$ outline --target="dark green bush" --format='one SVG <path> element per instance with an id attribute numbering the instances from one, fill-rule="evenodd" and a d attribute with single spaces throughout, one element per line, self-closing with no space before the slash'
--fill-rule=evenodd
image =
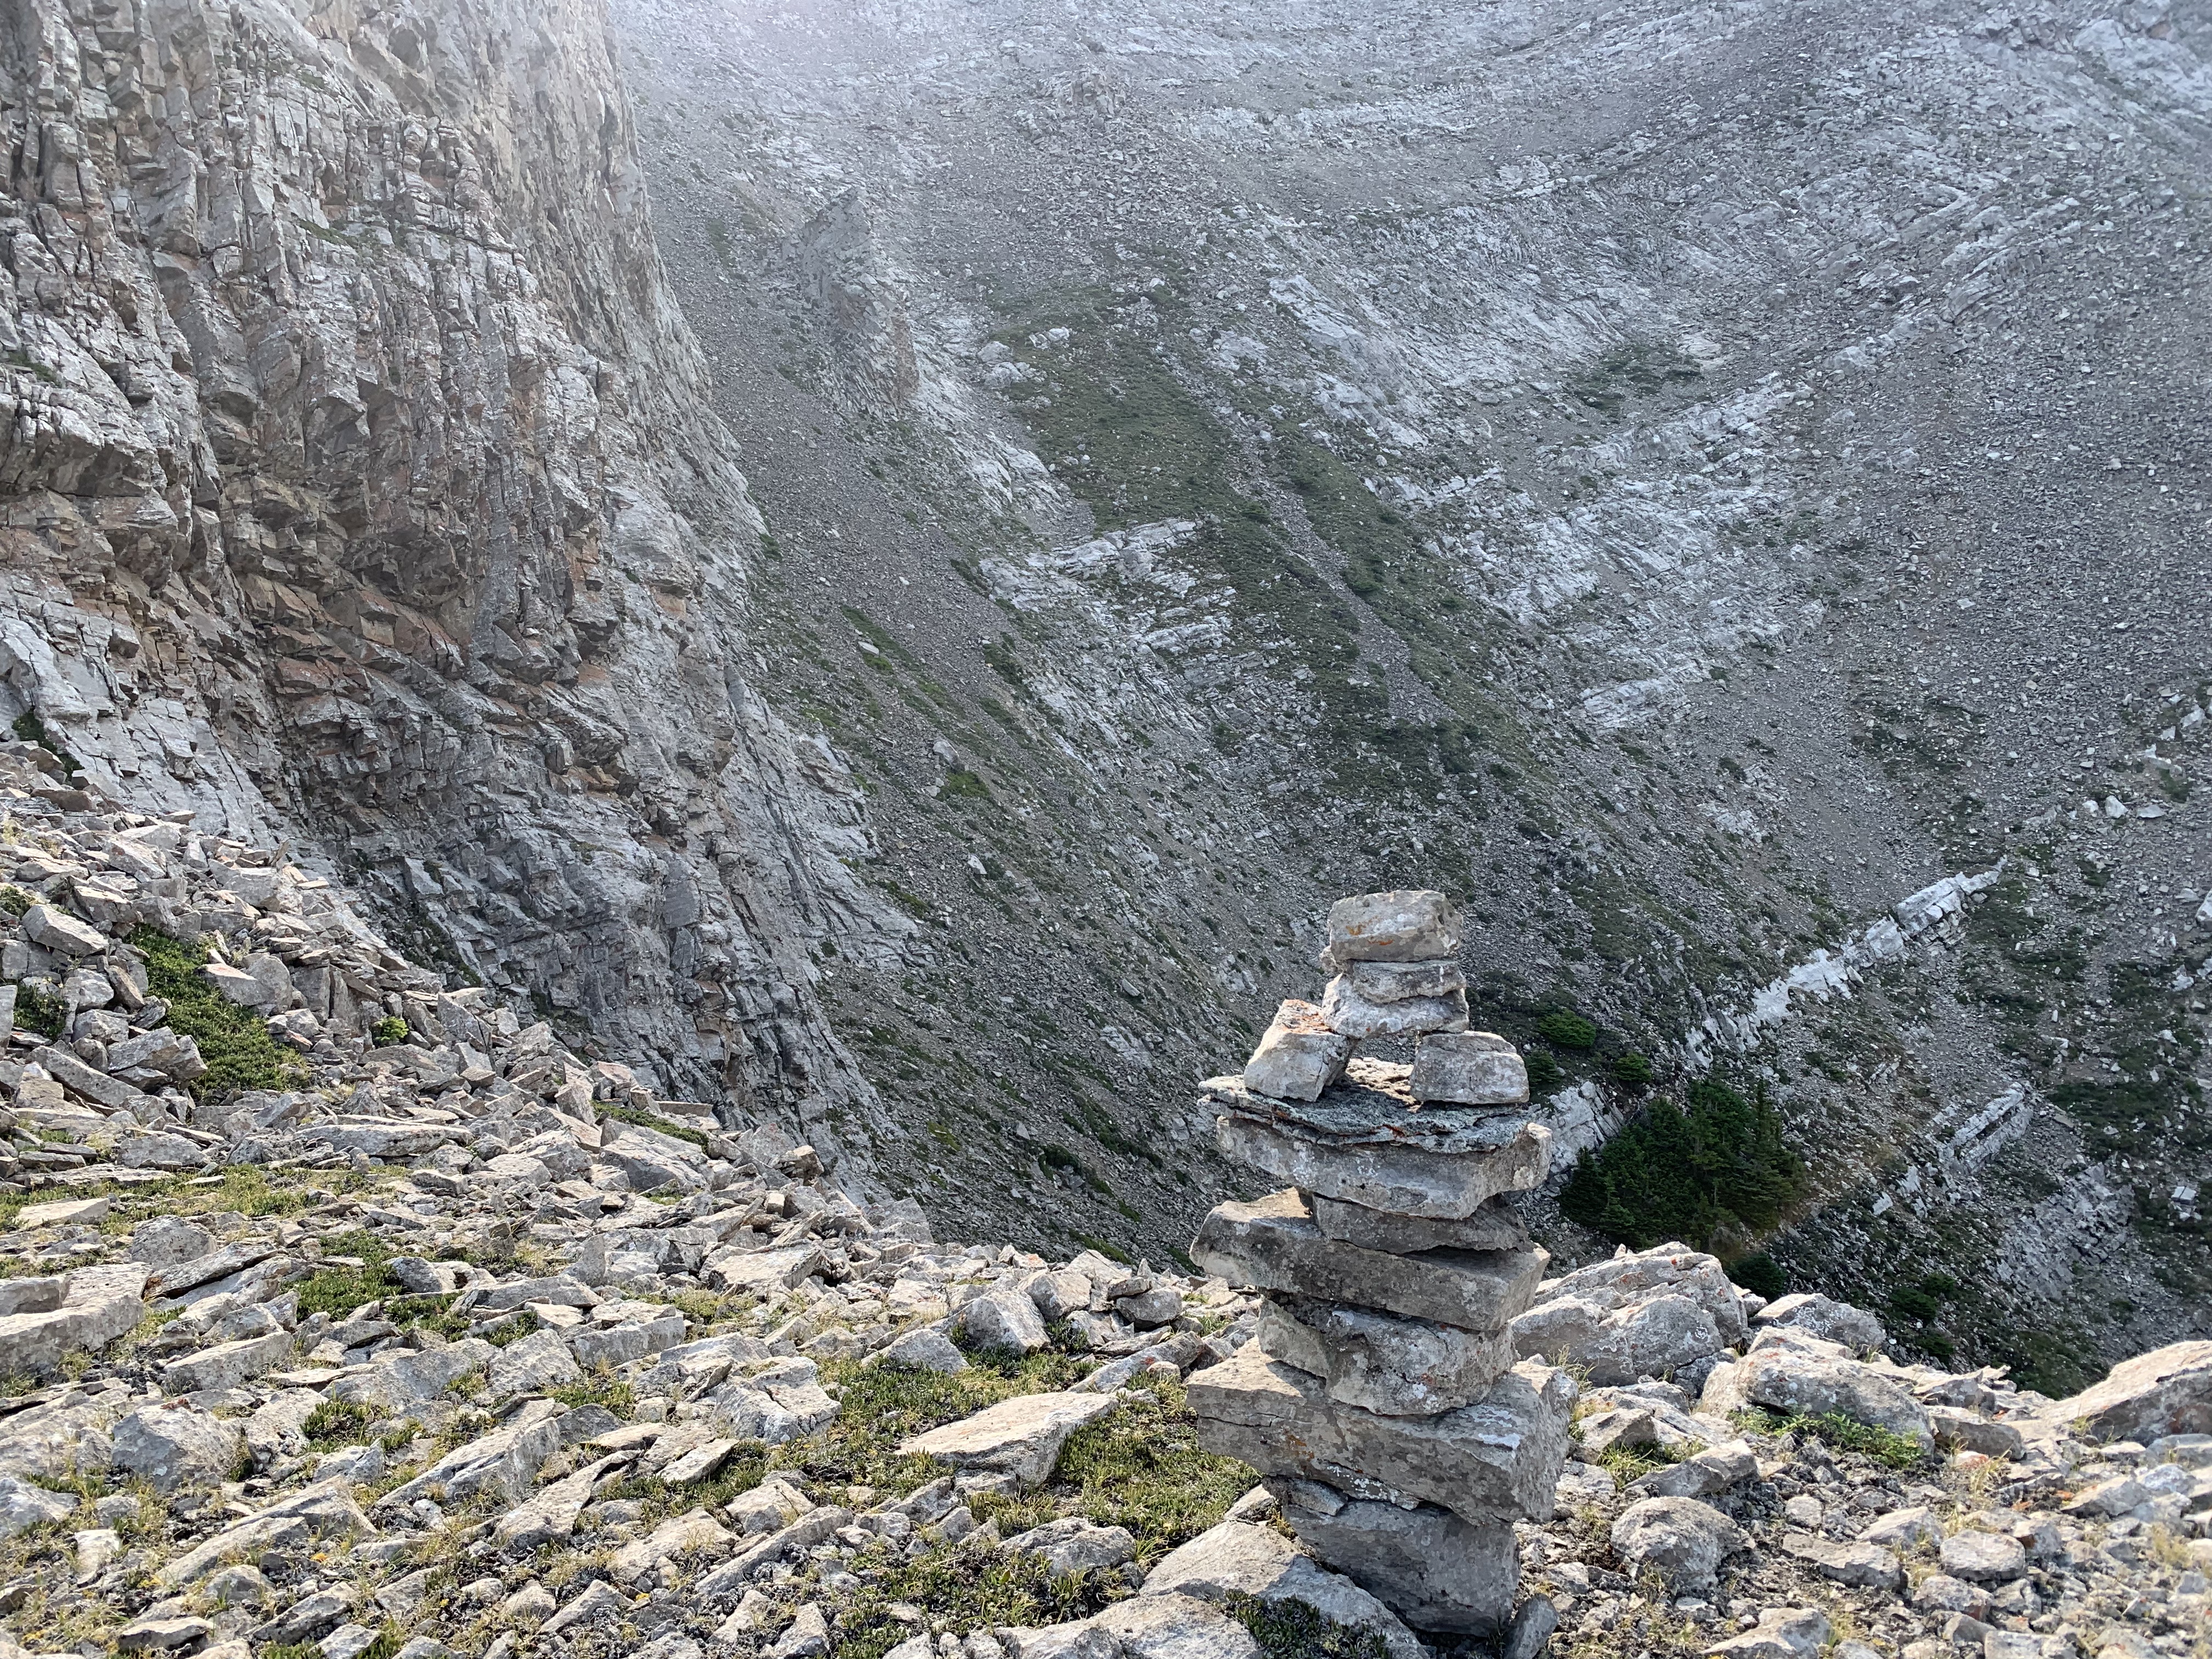
<path id="1" fill-rule="evenodd" d="M 17 1029 L 31 1031 L 52 1042 L 59 1040 L 64 1031 L 68 1012 L 63 998 L 33 985 L 19 984 L 13 1022 Z"/>
<path id="2" fill-rule="evenodd" d="M 1744 1257 L 1728 1267 L 1728 1276 L 1737 1285 L 1771 1302 L 1788 1293 L 1788 1280 L 1782 1268 L 1769 1255 L 1760 1252 Z"/>
<path id="3" fill-rule="evenodd" d="M 1575 1051 L 1585 1051 L 1595 1045 L 1599 1028 L 1587 1018 L 1571 1012 L 1559 1011 L 1547 1015 L 1539 1020 L 1536 1028 L 1539 1035 L 1558 1048 Z"/>
<path id="4" fill-rule="evenodd" d="M 1538 1049 L 1528 1052 L 1523 1057 L 1532 1093 L 1540 1097 L 1564 1082 L 1565 1073 L 1556 1060 L 1546 1050 Z"/>
<path id="5" fill-rule="evenodd" d="M 75 773 L 81 769 L 79 762 L 51 736 L 34 711 L 27 711 L 13 720 L 11 728 L 15 737 L 22 741 L 34 744 L 45 749 L 60 762 L 65 775 Z"/>
<path id="6" fill-rule="evenodd" d="M 20 918 L 37 902 L 30 894 L 12 884 L 0 884 L 0 912 Z"/>
<path id="7" fill-rule="evenodd" d="M 1701 1081 L 1689 1085 L 1686 1110 L 1662 1099 L 1655 1101 L 1601 1148 L 1583 1154 L 1561 1194 L 1560 1207 L 1571 1218 L 1636 1249 L 1676 1239 L 1703 1249 L 1722 1233 L 1755 1233 L 1771 1229 L 1804 1188 L 1803 1162 L 1782 1140 L 1780 1117 L 1762 1092 L 1749 1099 L 1722 1084 Z"/>
<path id="8" fill-rule="evenodd" d="M 1615 1080 L 1626 1085 L 1633 1086 L 1647 1085 L 1654 1080 L 1655 1073 L 1650 1060 L 1640 1053 L 1629 1052 L 1620 1054 L 1613 1060 L 1613 1072 Z"/>
<path id="9" fill-rule="evenodd" d="M 397 1016 L 387 1016 L 375 1021 L 370 1028 L 370 1036 L 373 1044 L 380 1047 L 399 1044 L 409 1041 L 410 1028 L 405 1019 Z"/>
<path id="10" fill-rule="evenodd" d="M 1940 1316 L 1942 1310 L 1939 1299 L 1923 1290 L 1911 1286 L 1900 1286 L 1892 1290 L 1888 1297 L 1890 1307 L 1901 1316 L 1917 1322 L 1932 1321 Z"/>
<path id="11" fill-rule="evenodd" d="M 246 1090 L 279 1091 L 304 1085 L 307 1078 L 302 1064 L 271 1036 L 264 1018 L 227 1003 L 199 971 L 208 960 L 208 948 L 142 927 L 129 941 L 144 957 L 151 991 L 168 1006 L 168 1024 L 181 1035 L 193 1037 L 209 1071 L 187 1085 L 197 1099 L 219 1101 Z"/>

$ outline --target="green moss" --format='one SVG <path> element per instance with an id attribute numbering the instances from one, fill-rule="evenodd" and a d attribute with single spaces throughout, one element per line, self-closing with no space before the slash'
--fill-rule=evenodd
<path id="1" fill-rule="evenodd" d="M 0 884 L 0 913 L 20 918 L 37 902 L 30 894 L 12 884 Z"/>
<path id="2" fill-rule="evenodd" d="M 1803 1162 L 1782 1141 L 1780 1117 L 1762 1091 L 1748 1099 L 1722 1084 L 1698 1081 L 1688 1089 L 1686 1110 L 1657 1100 L 1601 1148 L 1583 1154 L 1559 1196 L 1561 1209 L 1573 1220 L 1638 1249 L 1675 1239 L 1703 1249 L 1717 1239 L 1771 1230 L 1804 1189 Z"/>
<path id="3" fill-rule="evenodd" d="M 199 971 L 208 963 L 207 947 L 179 940 L 150 928 L 140 927 L 129 942 L 144 956 L 151 990 L 169 1006 L 168 1023 L 179 1034 L 193 1037 L 209 1070 L 188 1085 L 196 1098 L 218 1102 L 246 1089 L 278 1091 L 301 1086 L 308 1080 L 305 1066 L 271 1036 L 264 1018 L 227 1003 Z"/>
<path id="4" fill-rule="evenodd" d="M 990 791 L 981 778 L 973 771 L 963 769 L 953 769 L 947 772 L 943 787 L 943 794 L 948 798 L 988 800 L 992 799 Z"/>
<path id="5" fill-rule="evenodd" d="M 1220 1603 L 1222 1609 L 1243 1625 L 1268 1659 L 1387 1659 L 1389 1649 L 1380 1633 L 1340 1625 L 1307 1603 L 1294 1600 L 1265 1601 L 1241 1592 L 1228 1596 Z"/>
<path id="6" fill-rule="evenodd" d="M 680 1125 L 642 1109 L 620 1105 L 608 1105 L 602 1108 L 604 1116 L 638 1126 L 704 1149 L 708 1146 L 708 1136 L 704 1132 Z"/>
<path id="7" fill-rule="evenodd" d="M 1055 1579 L 1040 1557 L 1008 1555 L 984 1543 L 939 1547 L 911 1560 L 896 1559 L 883 1550 L 873 1551 L 851 1563 L 853 1570 L 867 1571 L 866 1581 L 836 1618 L 834 1635 L 836 1659 L 875 1659 L 915 1633 L 915 1627 L 893 1614 L 896 1604 L 922 1609 L 929 1628 L 959 1634 L 986 1627 L 1031 1626 L 1083 1619 L 1128 1595 L 1135 1587 L 1119 1573 L 1082 1573 Z"/>
<path id="8" fill-rule="evenodd" d="M 1065 1447 L 1051 1489 L 1069 1493 L 1074 1510 L 1100 1524 L 1124 1526 L 1138 1539 L 1138 1563 L 1148 1567 L 1173 1548 L 1218 1522 L 1230 1505 L 1251 1487 L 1255 1473 L 1241 1462 L 1206 1453 L 1197 1443 L 1194 1426 L 1181 1384 L 1161 1380 L 1135 1389 L 1119 1411 L 1077 1431 Z"/>

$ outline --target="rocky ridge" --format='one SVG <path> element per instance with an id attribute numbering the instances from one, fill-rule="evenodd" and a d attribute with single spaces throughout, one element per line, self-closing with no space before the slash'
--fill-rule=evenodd
<path id="1" fill-rule="evenodd" d="M 379 939 L 342 891 L 301 877 L 276 851 L 96 805 L 9 754 L 5 962 L 18 1027 L 1 1073 L 12 1156 L 0 1212 L 0 1618 L 9 1655 L 118 1651 L 222 1659 L 597 1659 L 603 1655 L 944 1659 L 1261 1659 L 1350 1650 L 1400 1659 L 1464 1647 L 1463 1620 L 1407 1620 L 1388 1571 L 1333 1571 L 1310 1480 L 1281 1480 L 1289 1442 L 1249 1435 L 1240 1448 L 1275 1476 L 1201 1449 L 1242 1368 L 1273 1365 L 1285 1310 L 1310 1311 L 1232 1250 L 1225 1278 L 933 1240 L 917 1207 L 848 1197 L 815 1152 L 769 1126 L 728 1127 L 560 1044 L 484 995 L 458 995 Z M 2212 1500 L 2212 1350 L 2191 1343 L 2133 1359 L 2081 1396 L 2053 1402 L 1987 1370 L 1954 1374 L 1889 1360 L 1879 1321 L 1818 1295 L 1765 1302 L 1733 1286 L 1714 1258 L 1671 1245 L 1523 1285 L 1504 1299 L 1516 1376 L 1540 1376 L 1551 1440 L 1500 1466 L 1525 1493 L 1501 1567 L 1518 1581 L 1480 1621 L 1519 1659 L 1544 1648 L 1755 1659 L 1981 1652 L 1989 1659 L 2181 1659 L 2204 1620 Z M 1413 1277 L 1450 1278 L 1480 1254 L 1401 1236 L 1413 1218 L 1376 1210 L 1366 1236 Z M 1329 1384 L 1343 1395 L 1446 1378 L 1383 1367 Z M 300 980 L 329 968 L 353 1000 L 306 1006 Z M 279 1089 L 220 1081 L 249 1060 L 279 1068 Z M 279 935 L 311 931 L 329 960 L 310 963 Z M 1438 1453 L 1468 1455 L 1443 1417 Z"/>

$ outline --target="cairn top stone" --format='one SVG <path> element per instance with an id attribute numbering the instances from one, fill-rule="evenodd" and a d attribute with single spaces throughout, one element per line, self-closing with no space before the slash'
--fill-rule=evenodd
<path id="1" fill-rule="evenodd" d="M 1326 961 L 1338 971 L 1353 962 L 1418 962 L 1452 957 L 1459 949 L 1463 930 L 1458 910 L 1443 893 L 1429 890 L 1395 890 L 1348 897 L 1333 903 L 1328 915 Z"/>

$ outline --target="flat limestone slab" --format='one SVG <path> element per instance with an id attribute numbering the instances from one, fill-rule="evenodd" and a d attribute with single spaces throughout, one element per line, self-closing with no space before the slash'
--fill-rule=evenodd
<path id="1" fill-rule="evenodd" d="M 1241 1459 L 1266 1474 L 1321 1482 L 1352 1497 L 1396 1503 L 1431 1502 L 1470 1520 L 1549 1518 L 1566 1451 L 1569 1415 L 1577 1390 L 1567 1373 L 1531 1361 L 1516 1365 L 1478 1402 L 1429 1418 L 1380 1417 L 1329 1399 L 1323 1379 L 1270 1358 L 1253 1343 L 1224 1363 L 1193 1374 L 1187 1387 L 1200 1445 L 1209 1451 Z"/>
<path id="2" fill-rule="evenodd" d="M 1398 1215 L 1316 1194 L 1307 1194 L 1313 1218 L 1325 1237 L 1364 1249 L 1399 1255 L 1411 1255 L 1433 1249 L 1492 1250 L 1514 1249 L 1528 1241 L 1527 1224 L 1501 1198 L 1488 1200 L 1470 1215 L 1455 1220 L 1426 1218 Z"/>
<path id="3" fill-rule="evenodd" d="M 1401 1318 L 1335 1304 L 1279 1297 L 1262 1304 L 1256 1340 L 1270 1357 L 1322 1377 L 1333 1399 L 1387 1416 L 1428 1415 L 1468 1405 L 1480 1398 L 1516 1360 L 1510 1331 L 1471 1332 L 1423 1320 Z"/>
<path id="4" fill-rule="evenodd" d="M 1224 1203 L 1206 1215 L 1192 1245 L 1193 1258 L 1206 1270 L 1243 1286 L 1314 1297 L 1475 1331 L 1498 1331 L 1528 1307 L 1550 1261 L 1548 1253 L 1532 1243 L 1496 1251 L 1433 1250 L 1407 1256 L 1370 1250 L 1326 1237 L 1312 1218 L 1303 1194 L 1292 1188 L 1248 1204 Z"/>
<path id="5" fill-rule="evenodd" d="M 896 1449 L 901 1455 L 924 1455 L 958 1467 L 1012 1475 L 1023 1487 L 1032 1486 L 1048 1479 L 1068 1438 L 1078 1430 L 1116 1408 L 1118 1395 L 1065 1392 L 1017 1396 L 969 1417 L 908 1438 Z"/>
<path id="6" fill-rule="evenodd" d="M 1551 1134 L 1513 1109 L 1483 1109 L 1449 1105 L 1425 1107 L 1413 1101 L 1404 1082 L 1411 1068 L 1355 1057 L 1341 1082 L 1310 1103 L 1255 1095 L 1237 1077 L 1216 1078 L 1202 1086 L 1204 1099 L 1217 1109 L 1217 1142 L 1225 1156 L 1317 1194 L 1405 1216 L 1445 1219 L 1464 1218 L 1496 1194 L 1537 1187 L 1549 1172 Z"/>

